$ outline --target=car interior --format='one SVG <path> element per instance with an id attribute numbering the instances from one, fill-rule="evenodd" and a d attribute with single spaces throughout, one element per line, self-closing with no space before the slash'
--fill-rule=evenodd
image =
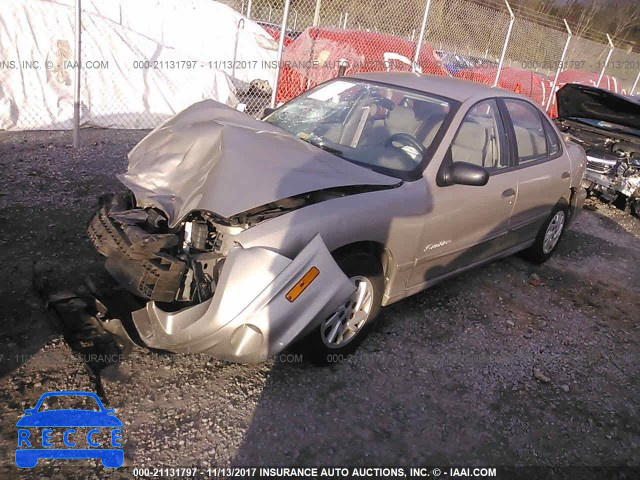
<path id="1" fill-rule="evenodd" d="M 431 144 L 448 113 L 448 107 L 439 103 L 403 96 L 396 99 L 383 96 L 373 96 L 355 107 L 348 115 L 343 124 L 332 124 L 321 136 L 332 142 L 353 148 L 354 152 L 349 152 L 349 157 L 368 164 L 396 170 L 410 171 L 415 169 L 420 163 L 426 150 Z M 399 134 L 412 137 L 418 145 L 395 138 Z"/>
<path id="2" fill-rule="evenodd" d="M 502 160 L 498 135 L 497 110 L 495 103 L 484 102 L 471 109 L 465 117 L 452 143 L 451 150 L 453 161 L 467 162 L 490 169 L 503 167 L 507 164 Z"/>
<path id="3" fill-rule="evenodd" d="M 531 106 L 521 100 L 507 99 L 505 103 L 513 124 L 518 151 L 518 156 L 521 162 L 538 158 L 547 154 L 546 138 L 541 118 L 536 110 Z"/>

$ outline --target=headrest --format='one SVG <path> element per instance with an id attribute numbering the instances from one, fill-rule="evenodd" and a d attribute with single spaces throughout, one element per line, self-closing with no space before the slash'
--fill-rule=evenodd
<path id="1" fill-rule="evenodd" d="M 482 152 L 483 150 L 486 139 L 486 133 L 485 128 L 481 125 L 472 121 L 465 121 L 461 126 L 454 141 L 455 145 Z"/>
<path id="2" fill-rule="evenodd" d="M 406 133 L 413 134 L 417 127 L 417 122 L 412 108 L 398 105 L 392 110 L 391 110 L 388 116 L 385 120 L 385 125 L 391 134 L 400 133 Z"/>

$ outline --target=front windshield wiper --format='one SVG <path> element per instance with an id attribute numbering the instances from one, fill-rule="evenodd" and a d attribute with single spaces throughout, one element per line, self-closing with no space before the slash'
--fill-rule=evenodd
<path id="1" fill-rule="evenodd" d="M 301 136 L 297 137 L 311 144 L 328 152 L 338 155 L 342 155 L 342 150 L 337 149 L 326 144 L 324 142 L 322 138 L 315 135 L 311 135 L 307 137 Z"/>

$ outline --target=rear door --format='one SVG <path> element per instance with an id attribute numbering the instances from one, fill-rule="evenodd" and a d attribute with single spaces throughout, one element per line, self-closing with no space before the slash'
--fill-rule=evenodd
<path id="1" fill-rule="evenodd" d="M 498 103 L 494 98 L 475 103 L 467 112 L 453 140 L 444 162 L 468 162 L 484 167 L 491 173 L 488 183 L 483 186 L 451 185 L 437 187 L 435 180 L 427 179 L 432 193 L 432 208 L 425 218 L 425 224 L 416 261 L 407 286 L 416 291 L 438 278 L 491 257 L 509 248 L 512 242 L 508 235 L 509 220 L 516 199 L 518 184 L 518 173 L 510 162 L 511 158 L 509 144 Z"/>
<path id="2" fill-rule="evenodd" d="M 518 178 L 518 193 L 511 219 L 510 229 L 520 243 L 534 238 L 544 221 L 558 201 L 570 188 L 570 163 L 567 157 L 563 155 L 561 142 L 546 117 L 537 107 L 525 100 L 505 97 L 500 103 L 504 114 L 507 119 L 507 132 L 515 148 L 511 153 L 517 166 Z"/>

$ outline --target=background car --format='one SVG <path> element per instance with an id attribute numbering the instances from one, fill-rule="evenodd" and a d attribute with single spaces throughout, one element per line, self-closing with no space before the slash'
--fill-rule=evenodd
<path id="1" fill-rule="evenodd" d="M 559 115 L 556 121 L 559 127 L 584 148 L 587 154 L 587 168 L 583 184 L 589 192 L 599 196 L 609 203 L 614 203 L 624 210 L 628 206 L 632 214 L 640 217 L 640 102 L 637 97 L 627 96 L 591 86 L 576 84 L 566 84 L 557 93 Z"/>

